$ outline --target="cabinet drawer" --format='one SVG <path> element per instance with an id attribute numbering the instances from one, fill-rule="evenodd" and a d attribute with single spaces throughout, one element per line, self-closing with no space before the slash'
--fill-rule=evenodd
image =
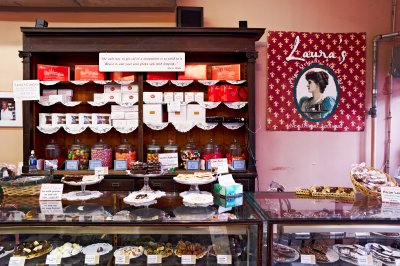
<path id="1" fill-rule="evenodd" d="M 134 190 L 134 180 L 113 179 L 112 179 L 105 179 L 100 183 L 94 186 L 93 185 L 93 189 L 96 189 L 100 191 L 130 191 Z"/>

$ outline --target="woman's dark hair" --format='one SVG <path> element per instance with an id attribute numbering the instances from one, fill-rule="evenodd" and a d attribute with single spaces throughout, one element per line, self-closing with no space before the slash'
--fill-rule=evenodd
<path id="1" fill-rule="evenodd" d="M 307 81 L 310 80 L 314 81 L 319 87 L 321 93 L 324 93 L 325 89 L 328 84 L 329 79 L 329 75 L 326 72 L 322 71 L 317 72 L 315 71 L 310 71 L 308 72 L 307 72 L 305 77 Z"/>

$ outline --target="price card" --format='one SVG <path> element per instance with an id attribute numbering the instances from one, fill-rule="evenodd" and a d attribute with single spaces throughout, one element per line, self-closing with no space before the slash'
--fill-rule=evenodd
<path id="1" fill-rule="evenodd" d="M 102 167 L 102 161 L 100 160 L 89 160 L 89 170 L 95 170 L 96 167 Z"/>
<path id="2" fill-rule="evenodd" d="M 87 254 L 86 256 L 85 254 L 85 264 L 91 265 L 95 265 L 99 264 L 99 255 L 91 255 Z"/>
<path id="3" fill-rule="evenodd" d="M 198 160 L 189 160 L 187 161 L 186 162 L 186 170 L 199 170 L 200 168 L 200 161 Z"/>
<path id="4" fill-rule="evenodd" d="M 301 258 L 301 263 L 306 264 L 316 264 L 316 262 L 315 255 L 303 255 L 302 253 Z"/>
<path id="5" fill-rule="evenodd" d="M 373 265 L 373 259 L 372 255 L 366 255 L 364 256 L 358 256 L 357 263 L 357 265 L 361 265 L 366 266 Z"/>
<path id="6" fill-rule="evenodd" d="M 129 256 L 125 256 L 117 255 L 119 256 L 115 256 L 115 264 L 124 265 L 129 265 L 130 263 L 130 261 Z"/>
<path id="7" fill-rule="evenodd" d="M 123 171 L 127 170 L 127 160 L 114 160 L 114 170 L 120 171 L 124 170 Z"/>
<path id="8" fill-rule="evenodd" d="M 158 159 L 161 164 L 162 169 L 167 169 L 176 168 L 179 166 L 178 163 L 178 153 L 162 153 L 158 154 Z"/>
<path id="9" fill-rule="evenodd" d="M 395 203 L 400 203 L 400 187 L 381 187 L 381 194 L 382 202 Z"/>
<path id="10" fill-rule="evenodd" d="M 232 162 L 232 166 L 234 169 L 235 170 L 246 170 L 246 165 L 245 160 L 233 160 Z"/>
<path id="11" fill-rule="evenodd" d="M 98 176 L 103 176 L 108 174 L 108 167 L 96 167 L 95 170 L 95 175 Z"/>
<path id="12" fill-rule="evenodd" d="M 41 214 L 48 215 L 60 215 L 64 213 L 63 211 L 62 202 L 60 201 L 40 201 L 40 206 Z"/>
<path id="13" fill-rule="evenodd" d="M 52 265 L 57 265 L 61 264 L 61 259 L 63 259 L 59 256 L 53 255 L 47 255 L 46 259 L 45 264 Z"/>
<path id="14" fill-rule="evenodd" d="M 24 266 L 26 257 L 10 257 L 9 264 L 7 265 L 12 266 Z"/>
<path id="15" fill-rule="evenodd" d="M 227 158 L 222 158 L 218 159 L 211 159 L 211 168 L 217 168 L 217 173 L 221 174 L 230 172 L 229 171 L 228 169 L 228 165 Z"/>
<path id="16" fill-rule="evenodd" d="M 181 264 L 196 264 L 196 255 L 182 255 L 181 260 Z"/>
<path id="17" fill-rule="evenodd" d="M 63 187 L 65 185 L 61 184 L 42 184 L 41 187 L 40 195 L 39 200 L 44 200 L 53 201 L 51 200 L 59 201 L 62 199 Z"/>
<path id="18" fill-rule="evenodd" d="M 230 255 L 217 255 L 217 264 L 232 264 L 232 256 Z"/>
<path id="19" fill-rule="evenodd" d="M 40 84 L 39 80 L 14 80 L 13 83 L 13 97 L 15 101 L 23 101 L 36 100 L 40 100 Z"/>
<path id="20" fill-rule="evenodd" d="M 65 170 L 76 171 L 78 170 L 79 162 L 78 160 L 66 160 L 65 163 Z"/>
<path id="21" fill-rule="evenodd" d="M 161 264 L 162 262 L 162 255 L 158 254 L 160 255 L 147 255 L 147 264 Z"/>
<path id="22" fill-rule="evenodd" d="M 44 163 L 44 169 L 47 170 L 51 167 L 54 169 L 52 170 L 57 170 L 58 162 L 58 160 L 56 159 L 52 160 L 45 160 Z"/>

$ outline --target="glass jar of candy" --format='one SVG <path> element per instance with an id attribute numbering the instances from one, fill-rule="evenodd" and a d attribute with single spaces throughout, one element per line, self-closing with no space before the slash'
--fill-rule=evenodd
<path id="1" fill-rule="evenodd" d="M 152 139 L 152 143 L 147 145 L 147 162 L 151 162 L 158 161 L 158 154 L 160 153 L 161 149 L 161 147 L 157 144 L 155 139 Z"/>
<path id="2" fill-rule="evenodd" d="M 60 169 L 65 160 L 65 151 L 64 147 L 56 143 L 54 139 L 50 139 L 49 143 L 45 146 L 45 150 L 44 155 L 45 153 L 44 159 L 47 160 L 57 160 L 57 165 L 58 169 Z"/>
<path id="3" fill-rule="evenodd" d="M 89 157 L 90 153 L 89 148 L 85 144 L 81 143 L 79 139 L 78 140 L 77 138 L 75 143 L 68 146 L 68 160 L 77 160 L 79 161 L 78 168 L 80 170 L 84 170 L 88 169 L 89 163 Z"/>
<path id="4" fill-rule="evenodd" d="M 210 139 L 208 143 L 203 147 L 202 158 L 203 159 L 206 161 L 206 166 L 208 160 L 222 158 L 222 153 L 219 145 L 212 139 Z"/>
<path id="5" fill-rule="evenodd" d="M 227 160 L 229 165 L 232 165 L 232 161 L 235 160 L 245 160 L 246 158 L 244 151 L 242 147 L 237 141 L 235 138 L 233 141 L 228 147 L 226 155 Z"/>
<path id="6" fill-rule="evenodd" d="M 178 153 L 178 145 L 174 143 L 175 142 L 171 139 L 169 139 L 167 144 L 163 146 L 163 152 L 166 153 Z"/>
<path id="7" fill-rule="evenodd" d="M 129 143 L 127 139 L 123 139 L 125 140 L 120 144 L 116 146 L 115 153 L 115 159 L 118 160 L 126 160 L 127 162 L 127 168 L 130 169 L 131 169 L 131 163 L 135 162 L 136 160 L 136 151 L 135 146 Z"/>
<path id="8" fill-rule="evenodd" d="M 200 160 L 201 156 L 200 150 L 197 147 L 193 139 L 189 139 L 188 143 L 182 147 L 180 153 L 183 166 L 186 170 L 186 162 L 189 160 Z"/>
<path id="9" fill-rule="evenodd" d="M 105 143 L 104 143 L 102 139 L 100 139 L 98 143 L 94 144 L 91 149 L 91 159 L 94 160 L 99 160 L 102 162 L 102 166 L 105 167 L 111 168 L 112 166 L 112 151 L 111 146 Z"/>

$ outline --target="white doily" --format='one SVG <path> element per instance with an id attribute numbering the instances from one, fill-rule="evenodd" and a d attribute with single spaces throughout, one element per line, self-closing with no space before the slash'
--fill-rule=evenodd
<path id="1" fill-rule="evenodd" d="M 43 101 L 39 101 L 38 103 L 43 106 L 50 106 L 55 104 L 57 102 Z"/>
<path id="2" fill-rule="evenodd" d="M 242 84 L 246 82 L 246 80 L 226 80 L 227 83 L 234 85 Z"/>
<path id="3" fill-rule="evenodd" d="M 104 194 L 103 193 L 98 191 L 91 191 L 87 190 L 84 192 L 90 192 L 90 194 L 88 195 L 81 196 L 77 195 L 77 193 L 81 193 L 81 191 L 74 191 L 67 193 L 63 194 L 62 197 L 64 199 L 70 201 L 86 200 L 99 198 L 100 197 Z"/>
<path id="4" fill-rule="evenodd" d="M 99 106 L 103 106 L 107 104 L 107 101 L 97 102 L 92 101 L 88 101 L 88 105 L 89 103 L 90 105 L 98 107 Z"/>
<path id="5" fill-rule="evenodd" d="M 171 83 L 175 85 L 176 86 L 181 87 L 185 87 L 191 84 L 192 82 L 193 84 L 193 80 L 171 80 Z"/>
<path id="6" fill-rule="evenodd" d="M 40 82 L 42 85 L 51 86 L 56 84 L 60 82 L 61 81 L 40 81 Z"/>
<path id="7" fill-rule="evenodd" d="M 70 102 L 62 102 L 63 104 L 64 105 L 69 107 L 73 107 L 78 105 L 82 102 L 78 101 L 72 101 Z"/>
<path id="8" fill-rule="evenodd" d="M 210 130 L 215 128 L 218 124 L 219 123 L 197 123 L 197 127 L 198 127 L 204 130 Z"/>
<path id="9" fill-rule="evenodd" d="M 147 104 L 162 104 L 165 103 L 161 100 L 162 101 L 154 100 L 145 100 L 144 103 Z"/>
<path id="10" fill-rule="evenodd" d="M 136 81 L 130 80 L 114 80 L 117 84 L 124 85 L 129 85 L 134 83 Z"/>
<path id="11" fill-rule="evenodd" d="M 136 101 L 134 102 L 117 102 L 118 105 L 125 107 L 130 107 L 136 104 L 138 102 Z"/>
<path id="12" fill-rule="evenodd" d="M 146 82 L 152 86 L 157 87 L 159 87 L 163 86 L 168 83 L 168 80 L 146 80 Z"/>
<path id="13" fill-rule="evenodd" d="M 72 134 L 79 134 L 86 130 L 86 128 L 89 126 L 85 125 L 63 125 L 64 130 L 69 133 Z"/>
<path id="14" fill-rule="evenodd" d="M 113 81 L 109 80 L 94 80 L 93 82 L 96 84 L 103 85 L 107 84 Z"/>
<path id="15" fill-rule="evenodd" d="M 134 126 L 130 127 L 113 127 L 119 132 L 125 134 L 130 133 L 136 130 L 138 126 L 137 124 L 136 126 L 132 127 Z"/>
<path id="16" fill-rule="evenodd" d="M 207 86 L 211 86 L 216 84 L 220 81 L 218 80 L 198 80 L 198 82 L 202 84 Z"/>
<path id="17" fill-rule="evenodd" d="M 125 203 L 134 205 L 135 206 L 147 206 L 157 203 L 156 199 L 160 198 L 166 195 L 165 191 L 161 191 L 157 190 L 159 191 L 147 192 L 139 191 L 135 191 L 131 193 L 126 197 L 123 200 Z M 146 198 L 137 199 L 135 198 L 139 195 L 146 195 Z"/>
<path id="18" fill-rule="evenodd" d="M 202 102 L 198 102 L 198 104 L 207 109 L 213 109 L 220 105 L 221 102 L 213 102 L 206 101 Z"/>
<path id="19" fill-rule="evenodd" d="M 62 126 L 37 126 L 37 129 L 41 132 L 47 134 L 53 134 L 57 132 L 61 127 Z"/>
<path id="20" fill-rule="evenodd" d="M 195 125 L 195 123 L 187 122 L 180 123 L 176 122 L 177 123 L 172 123 L 176 130 L 183 133 L 190 131 Z"/>
<path id="21" fill-rule="evenodd" d="M 224 102 L 224 104 L 228 107 L 232 109 L 240 109 L 247 105 L 247 102 Z"/>
<path id="22" fill-rule="evenodd" d="M 244 123 L 222 123 L 222 125 L 229 129 L 234 130 L 238 129 L 244 125 Z"/>
<path id="23" fill-rule="evenodd" d="M 162 123 L 164 122 L 160 123 L 154 123 L 149 122 L 145 123 L 150 129 L 155 130 L 162 130 L 166 128 L 169 124 L 168 122 Z"/>
<path id="24" fill-rule="evenodd" d="M 89 82 L 90 81 L 84 80 L 74 80 L 70 82 L 76 85 L 83 85 Z"/>
<path id="25" fill-rule="evenodd" d="M 111 130 L 112 126 L 110 125 L 91 125 L 89 126 L 91 130 L 95 133 L 102 134 L 102 133 L 106 133 Z"/>

